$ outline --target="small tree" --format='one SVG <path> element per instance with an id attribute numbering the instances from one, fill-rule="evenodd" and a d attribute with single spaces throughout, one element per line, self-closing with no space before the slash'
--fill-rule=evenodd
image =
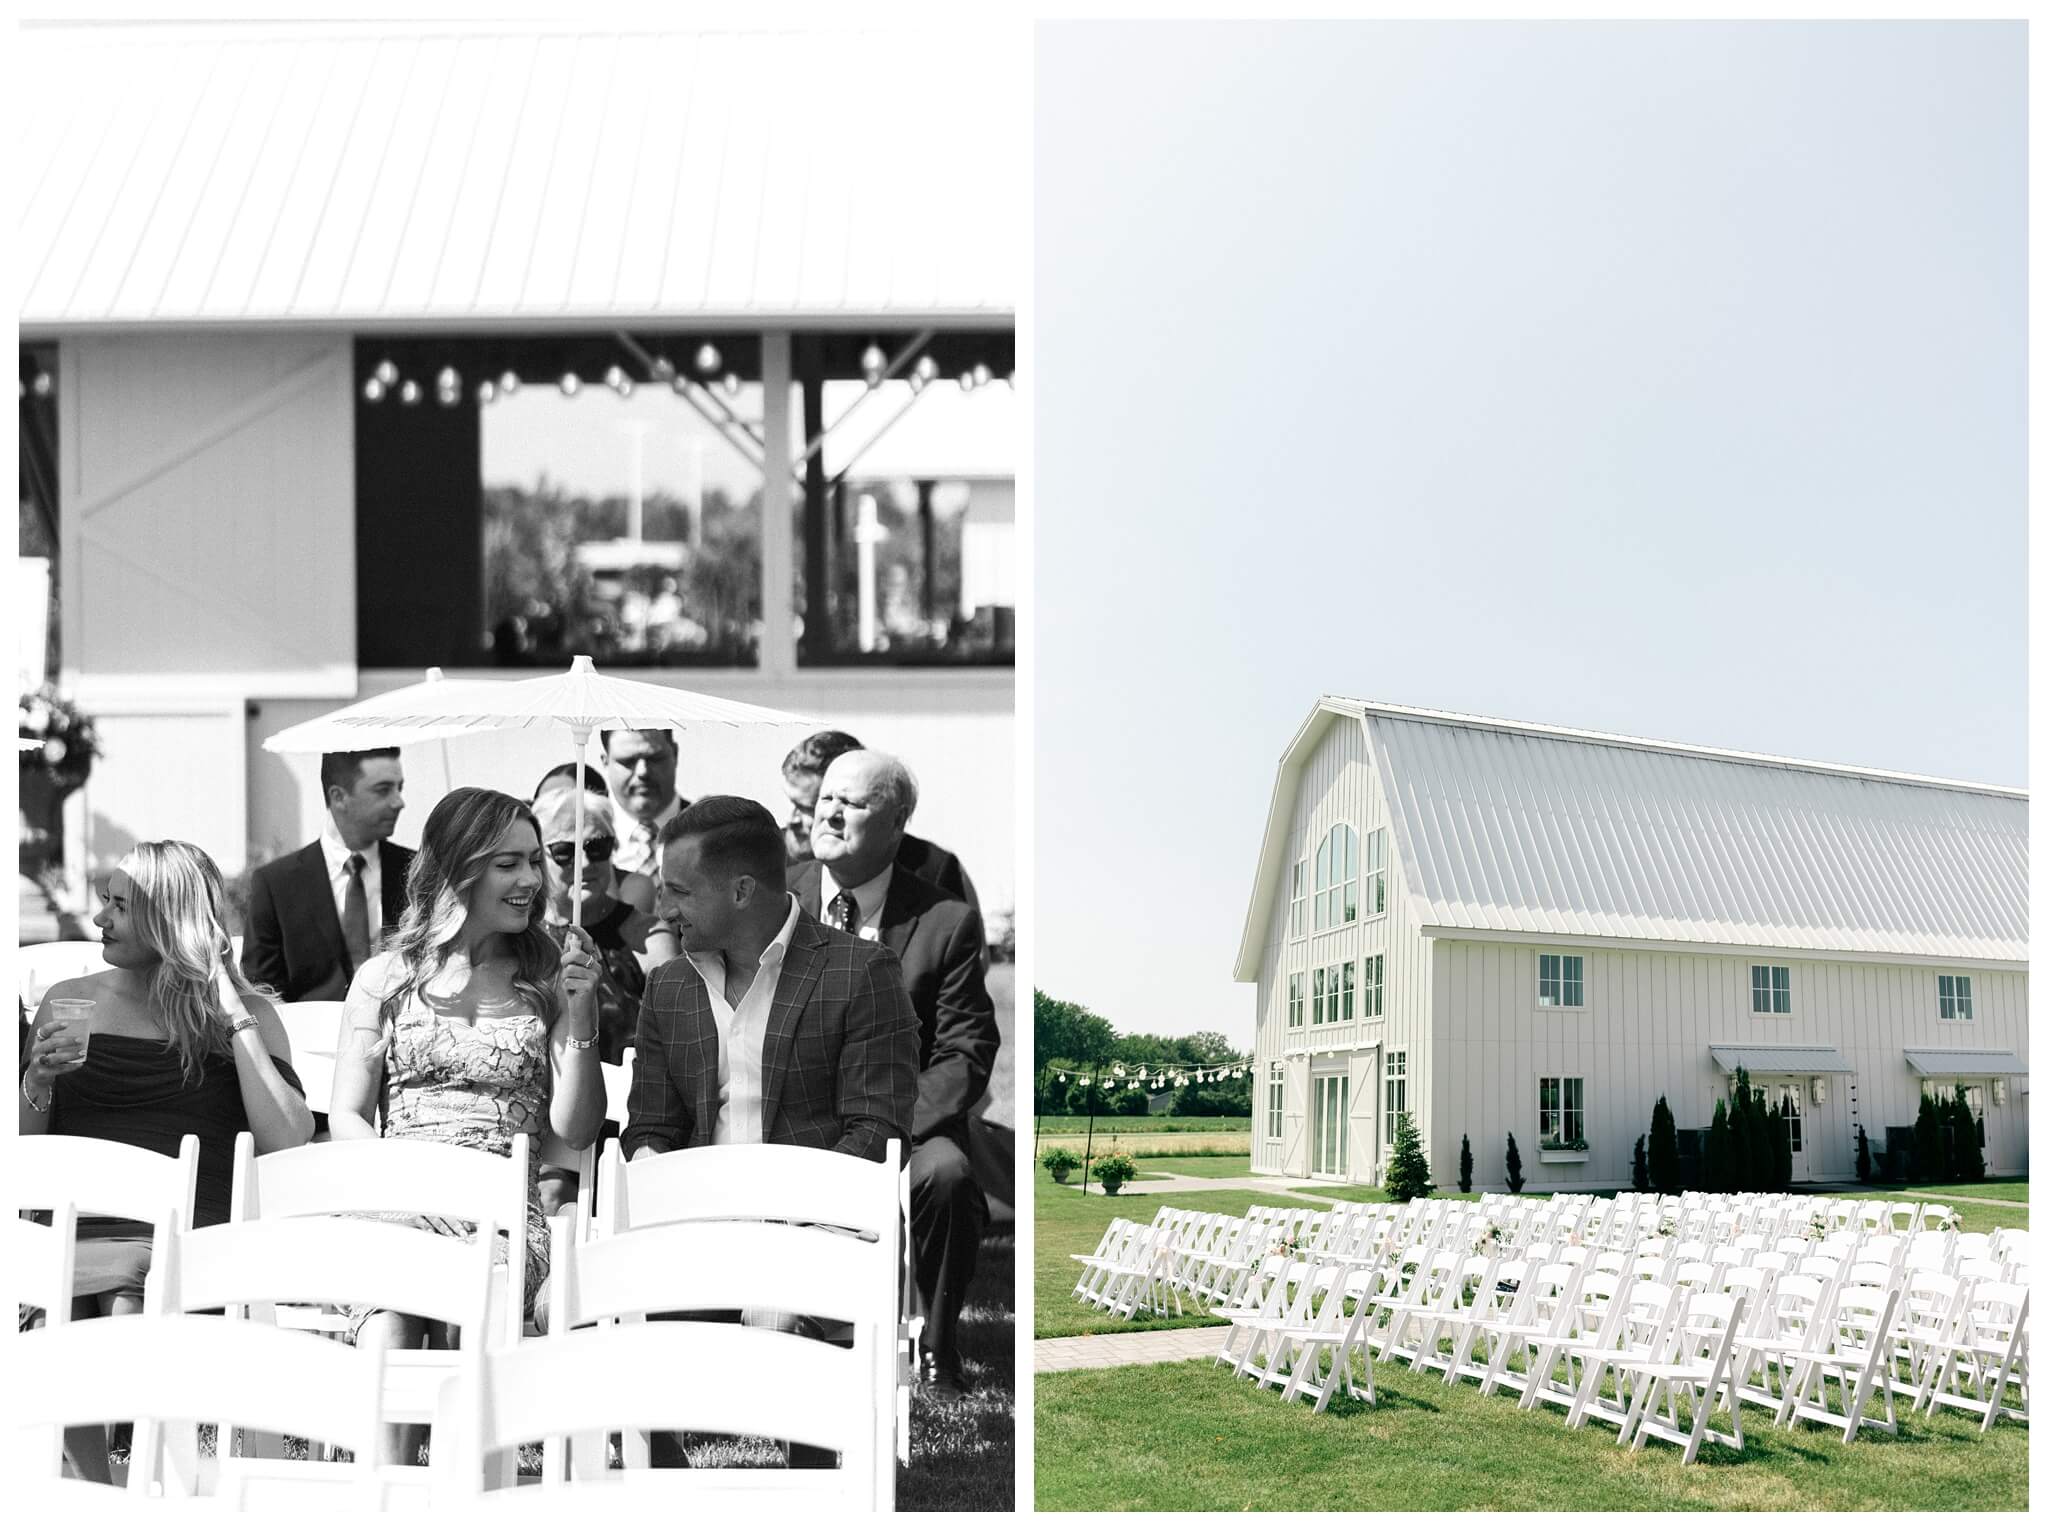
<path id="1" fill-rule="evenodd" d="M 1649 1163 L 1646 1145 L 1647 1137 L 1640 1134 L 1635 1143 L 1632 1164 L 1631 1180 L 1632 1188 L 1638 1192 L 1647 1192 L 1650 1188 L 1650 1178 Z"/>
<path id="2" fill-rule="evenodd" d="M 1769 1140 L 1772 1148 L 1773 1190 L 1782 1191 L 1788 1188 L 1791 1182 L 1793 1166 L 1789 1118 L 1774 1101 L 1769 1110 Z"/>
<path id="3" fill-rule="evenodd" d="M 1421 1197 L 1427 1198 L 1433 1191 L 1428 1164 L 1411 1117 L 1404 1113 L 1398 1121 L 1394 1148 L 1385 1176 L 1383 1188 L 1390 1200 L 1405 1202 Z"/>
<path id="4" fill-rule="evenodd" d="M 1727 1151 L 1722 1161 L 1723 1190 L 1737 1192 L 1762 1189 L 1752 1181 L 1752 1144 L 1753 1136 L 1746 1084 L 1738 1082 L 1737 1093 L 1726 1106 Z"/>
<path id="5" fill-rule="evenodd" d="M 1702 1188 L 1709 1192 L 1723 1192 L 1733 1189 L 1729 1179 L 1732 1160 L 1729 1114 L 1726 1101 L 1717 1099 L 1702 1153 Z"/>
<path id="6" fill-rule="evenodd" d="M 1677 1194 L 1681 1189 L 1679 1152 L 1674 1118 L 1665 1097 L 1660 1095 L 1653 1112 L 1648 1149 L 1648 1169 L 1651 1188 L 1660 1194 Z"/>
<path id="7" fill-rule="evenodd" d="M 1940 1115 L 1934 1098 L 1923 1090 L 1914 1127 L 1914 1172 L 1917 1179 L 1925 1183 L 1947 1179 L 1947 1159 Z"/>
<path id="8" fill-rule="evenodd" d="M 1511 1194 L 1518 1194 L 1526 1182 L 1522 1170 L 1522 1160 L 1513 1134 L 1509 1133 L 1507 1137 L 1505 1166 L 1506 1170 L 1506 1183 Z"/>
<path id="9" fill-rule="evenodd" d="M 1462 1135 L 1458 1175 L 1458 1185 L 1461 1193 L 1471 1192 L 1474 1163 L 1469 1141 L 1469 1135 Z"/>
<path id="10" fill-rule="evenodd" d="M 1958 1085 L 1949 1110 L 1953 1133 L 1950 1145 L 1951 1170 L 1957 1179 L 1965 1181 L 1982 1181 L 1985 1173 L 1984 1156 L 1977 1137 L 1978 1122 L 1971 1110 L 1962 1086 Z"/>
<path id="11" fill-rule="evenodd" d="M 1867 1133 L 1860 1123 L 1857 1128 L 1857 1144 L 1855 1165 L 1857 1178 L 1860 1183 L 1867 1184 L 1871 1182 L 1873 1174 L 1872 1158 Z"/>

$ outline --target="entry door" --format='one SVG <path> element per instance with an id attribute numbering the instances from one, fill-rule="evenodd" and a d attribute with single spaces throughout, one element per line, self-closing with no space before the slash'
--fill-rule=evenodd
<path id="1" fill-rule="evenodd" d="M 1781 1082 L 1773 1087 L 1779 1107 L 1786 1121 L 1791 1147 L 1791 1180 L 1796 1183 L 1809 1180 L 1803 1125 L 1803 1083 L 1799 1081 Z"/>
<path id="2" fill-rule="evenodd" d="M 1350 1080 L 1348 1074 L 1316 1076 L 1313 1081 L 1312 1159 L 1311 1171 L 1314 1176 L 1343 1178 L 1348 1175 Z"/>

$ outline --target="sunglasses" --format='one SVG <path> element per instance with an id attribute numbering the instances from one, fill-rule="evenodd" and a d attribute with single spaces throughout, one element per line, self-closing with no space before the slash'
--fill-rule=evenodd
<path id="1" fill-rule="evenodd" d="M 617 844 L 616 836 L 601 834 L 586 839 L 582 845 L 585 863 L 609 862 Z M 574 865 L 576 847 L 573 841 L 549 843 L 546 849 L 551 860 L 560 868 L 567 869 Z"/>

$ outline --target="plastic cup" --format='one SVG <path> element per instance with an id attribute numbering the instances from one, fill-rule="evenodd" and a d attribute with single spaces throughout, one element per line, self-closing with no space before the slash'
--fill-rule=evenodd
<path id="1" fill-rule="evenodd" d="M 80 1060 L 87 1057 L 95 1001 L 88 999 L 60 999 L 49 1002 L 53 1024 L 50 1035 L 67 1037 L 78 1041 Z"/>

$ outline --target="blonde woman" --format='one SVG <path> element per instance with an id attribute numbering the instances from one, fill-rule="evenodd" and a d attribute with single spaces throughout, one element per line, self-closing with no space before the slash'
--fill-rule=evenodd
<path id="1" fill-rule="evenodd" d="M 480 788 L 457 788 L 430 813 L 408 879 L 408 905 L 388 948 L 358 969 L 347 998 L 329 1118 L 332 1137 L 419 1137 L 510 1156 L 515 1136 L 551 1130 L 573 1149 L 593 1141 L 603 1116 L 603 1086 L 596 1058 L 595 963 L 587 936 L 570 931 L 559 948 L 543 925 L 550 877 L 537 821 L 528 806 L 505 794 Z M 404 1349 L 448 1341 L 414 1316 L 357 1308 L 358 1338 Z M 529 1318 L 548 1268 L 548 1229 L 529 1185 L 526 1301 Z M 413 1460 L 412 1431 L 392 1444 L 398 1460 Z M 417 1217 L 408 1221 L 458 1236 L 468 1230 Z M 387 1115 L 381 1134 L 377 1124 L 380 1095 Z M 529 1161 L 537 1172 L 541 1155 L 536 1142 Z"/>
<path id="2" fill-rule="evenodd" d="M 225 1222 L 230 1206 L 234 1141 L 241 1131 L 251 1131 L 259 1154 L 299 1146 L 313 1136 L 313 1118 L 292 1065 L 288 1038 L 266 994 L 240 973 L 226 927 L 224 889 L 219 871 L 205 851 L 181 841 L 138 844 L 110 875 L 96 920 L 109 970 L 56 984 L 37 1011 L 20 1088 L 19 1131 L 99 1137 L 175 1156 L 187 1132 L 201 1141 L 194 1224 Z M 75 1316 L 139 1313 L 152 1243 L 148 1224 L 84 1217 L 79 1224 Z M 82 1475 L 108 1482 L 105 1437 L 96 1426 L 67 1431 L 66 1443 Z M 50 1025 L 50 1003 L 66 999 L 93 1001 L 88 1050 Z"/>

